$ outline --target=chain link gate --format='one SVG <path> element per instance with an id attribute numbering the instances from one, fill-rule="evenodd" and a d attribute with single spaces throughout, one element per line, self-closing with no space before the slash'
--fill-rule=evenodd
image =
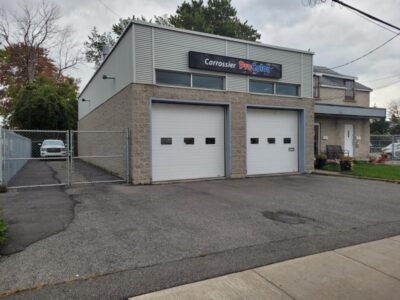
<path id="1" fill-rule="evenodd" d="M 71 131 L 70 138 L 71 151 L 70 154 L 70 184 L 94 183 L 115 182 L 129 182 L 129 132 L 127 129 L 120 131 Z"/>
<path id="2" fill-rule="evenodd" d="M 71 131 L 33 130 L 9 130 L 1 128 L 0 141 L 0 157 L 1 161 L 0 176 L 1 184 L 13 188 L 72 185 L 70 184 L 117 182 L 129 182 L 129 130 L 113 131 Z"/>

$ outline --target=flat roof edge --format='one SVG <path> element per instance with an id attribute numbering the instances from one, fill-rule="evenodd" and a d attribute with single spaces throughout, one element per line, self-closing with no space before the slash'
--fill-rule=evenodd
<path id="1" fill-rule="evenodd" d="M 196 35 L 225 40 L 242 43 L 247 44 L 264 47 L 273 49 L 286 51 L 306 54 L 310 55 L 314 55 L 315 53 L 311 51 L 292 48 L 288 47 L 284 47 L 267 44 L 265 43 L 249 41 L 241 39 L 229 37 L 207 33 L 196 31 L 168 26 L 156 24 L 138 20 L 135 20 L 130 23 L 141 25 L 167 30 Z"/>

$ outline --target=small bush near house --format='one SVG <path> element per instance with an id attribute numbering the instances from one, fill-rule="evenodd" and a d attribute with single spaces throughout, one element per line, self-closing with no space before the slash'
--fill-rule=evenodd
<path id="1" fill-rule="evenodd" d="M 327 161 L 327 156 L 324 154 L 320 154 L 316 157 L 315 164 L 315 168 L 317 169 L 321 169 L 326 165 Z"/>
<path id="2" fill-rule="evenodd" d="M 8 190 L 6 185 L 0 185 L 0 193 L 6 193 Z"/>
<path id="3" fill-rule="evenodd" d="M 351 171 L 352 169 L 352 165 L 353 163 L 351 158 L 349 157 L 345 157 L 340 160 L 340 170 L 343 171 Z"/>

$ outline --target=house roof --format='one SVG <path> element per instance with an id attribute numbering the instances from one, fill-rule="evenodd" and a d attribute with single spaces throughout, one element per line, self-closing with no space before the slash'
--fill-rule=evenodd
<path id="1" fill-rule="evenodd" d="M 319 74 L 321 75 L 320 80 L 320 84 L 325 85 L 327 85 L 335 87 L 345 87 L 345 83 L 344 79 L 351 79 L 355 80 L 355 89 L 360 89 L 365 90 L 372 91 L 372 89 L 356 81 L 357 78 L 355 77 L 341 74 L 329 68 L 322 66 L 316 66 L 316 64 L 313 68 L 314 74 Z"/>

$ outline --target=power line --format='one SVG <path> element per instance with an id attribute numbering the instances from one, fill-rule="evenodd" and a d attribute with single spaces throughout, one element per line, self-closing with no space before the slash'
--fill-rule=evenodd
<path id="1" fill-rule="evenodd" d="M 345 7 L 348 11 L 362 18 L 367 21 L 380 27 L 393 33 L 397 34 L 397 32 L 378 23 L 372 20 L 357 12 L 346 7 Z"/>
<path id="2" fill-rule="evenodd" d="M 393 82 L 392 83 L 381 86 L 374 88 L 372 89 L 376 90 L 385 88 L 396 84 L 400 83 L 400 80 Z"/>
<path id="3" fill-rule="evenodd" d="M 108 10 L 112 13 L 120 18 L 122 18 L 122 16 L 117 13 L 107 5 L 101 0 L 98 0 L 99 4 L 100 3 Z"/>
<path id="4" fill-rule="evenodd" d="M 400 74 L 396 74 L 398 75 L 392 75 L 384 77 L 374 79 L 365 81 L 363 82 L 373 82 L 382 80 L 395 77 L 399 77 L 400 75 Z"/>
<path id="5" fill-rule="evenodd" d="M 377 21 L 395 29 L 400 30 L 400 27 L 398 27 L 383 20 L 378 18 L 352 6 L 345 3 L 339 0 L 332 0 L 332 2 L 334 2 L 346 7 L 359 13 L 373 20 Z"/>
<path id="6" fill-rule="evenodd" d="M 371 50 L 365 54 L 359 57 L 341 65 L 336 66 L 329 69 L 335 69 L 343 67 L 355 62 L 362 59 L 363 58 L 371 54 L 384 46 L 394 39 L 400 35 L 400 32 L 388 40 L 386 41 L 382 44 Z"/>

